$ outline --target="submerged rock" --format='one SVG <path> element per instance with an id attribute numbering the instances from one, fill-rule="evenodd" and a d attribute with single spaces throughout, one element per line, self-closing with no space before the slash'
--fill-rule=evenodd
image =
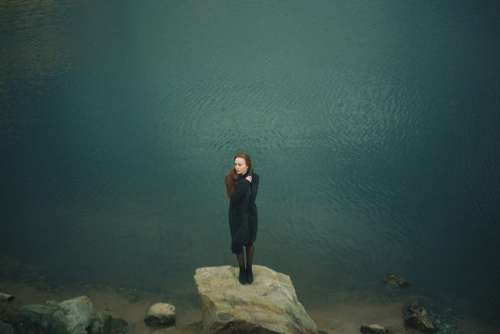
<path id="1" fill-rule="evenodd" d="M 413 302 L 404 306 L 403 310 L 404 322 L 406 326 L 412 327 L 418 330 L 426 332 L 432 332 L 437 331 L 436 327 L 433 323 L 428 314 L 426 309 L 418 304 L 417 302 Z"/>
<path id="2" fill-rule="evenodd" d="M 385 328 L 384 327 L 377 324 L 372 324 L 370 325 L 362 325 L 360 328 L 360 332 L 363 334 L 386 334 L 390 332 Z"/>
<path id="3" fill-rule="evenodd" d="M 144 321 L 148 326 L 157 327 L 166 327 L 174 325 L 176 321 L 175 306 L 167 303 L 156 303 L 151 305 L 147 311 L 145 317 Z"/>
<path id="4" fill-rule="evenodd" d="M 242 285 L 238 280 L 238 268 L 227 265 L 221 266 L 197 268 L 194 277 L 198 291 L 202 308 L 203 322 L 203 328 L 206 333 L 318 333 L 317 325 L 309 316 L 297 298 L 295 289 L 289 276 L 275 271 L 265 266 L 253 265 L 254 280 L 252 284 Z"/>
<path id="5" fill-rule="evenodd" d="M 390 273 L 385 276 L 384 281 L 386 283 L 394 286 L 403 288 L 411 286 L 410 285 L 410 283 L 401 277 L 395 274 L 391 273 Z"/>

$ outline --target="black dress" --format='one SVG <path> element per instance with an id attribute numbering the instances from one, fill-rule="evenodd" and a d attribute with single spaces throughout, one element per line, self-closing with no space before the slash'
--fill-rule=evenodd
<path id="1" fill-rule="evenodd" d="M 259 175 L 254 172 L 251 174 L 248 172 L 244 175 L 238 175 L 236 182 L 234 191 L 230 198 L 229 211 L 229 223 L 231 235 L 231 248 L 234 254 L 236 248 L 237 250 L 239 245 L 249 245 L 254 243 L 256 239 L 258 220 L 258 216 L 257 207 L 255 202 L 258 190 L 259 182 Z M 245 179 L 249 175 L 252 175 L 252 183 Z"/>

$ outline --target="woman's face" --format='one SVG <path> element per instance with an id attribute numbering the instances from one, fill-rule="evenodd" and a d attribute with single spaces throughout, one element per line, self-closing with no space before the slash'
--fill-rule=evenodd
<path id="1" fill-rule="evenodd" d="M 241 174 L 242 175 L 246 173 L 248 168 L 248 167 L 244 158 L 238 157 L 236 157 L 234 163 L 234 167 L 237 174 Z"/>

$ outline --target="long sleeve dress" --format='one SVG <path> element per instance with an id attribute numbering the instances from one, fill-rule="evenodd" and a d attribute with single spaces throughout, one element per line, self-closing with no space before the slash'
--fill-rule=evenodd
<path id="1" fill-rule="evenodd" d="M 254 172 L 252 174 L 252 183 L 245 179 L 249 175 L 248 171 L 245 175 L 238 175 L 238 179 L 236 181 L 236 186 L 234 191 L 230 198 L 229 211 L 229 224 L 230 228 L 232 245 L 237 244 L 247 245 L 255 243 L 258 223 L 258 216 L 257 207 L 255 202 L 258 190 L 259 182 L 259 175 Z"/>

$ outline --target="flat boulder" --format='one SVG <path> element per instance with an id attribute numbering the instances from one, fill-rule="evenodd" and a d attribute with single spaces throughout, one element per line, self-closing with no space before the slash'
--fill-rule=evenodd
<path id="1" fill-rule="evenodd" d="M 307 313 L 297 297 L 295 289 L 289 276 L 261 265 L 253 265 L 254 280 L 252 284 L 242 285 L 238 280 L 239 267 L 226 265 L 219 266 L 196 268 L 194 278 L 201 303 L 203 328 L 205 333 L 296 333 L 318 333 L 317 326 Z"/>

